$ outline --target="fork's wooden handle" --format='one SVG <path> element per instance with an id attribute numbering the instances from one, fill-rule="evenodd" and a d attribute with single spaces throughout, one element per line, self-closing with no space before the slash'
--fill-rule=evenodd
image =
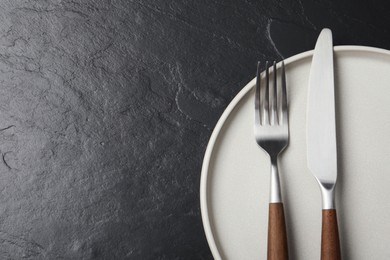
<path id="1" fill-rule="evenodd" d="M 322 229 L 321 252 L 321 260 L 341 260 L 340 244 L 338 230 L 337 217 L 335 209 L 323 209 L 322 212 Z"/>
<path id="2" fill-rule="evenodd" d="M 283 207 L 283 203 L 269 203 L 269 209 L 268 232 L 268 255 L 267 260 L 288 260 L 288 254 L 287 237 L 285 220 Z"/>

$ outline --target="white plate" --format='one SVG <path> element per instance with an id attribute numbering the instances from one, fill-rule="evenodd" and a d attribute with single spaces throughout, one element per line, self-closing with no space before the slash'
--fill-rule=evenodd
<path id="1" fill-rule="evenodd" d="M 335 67 L 337 126 L 339 171 L 336 192 L 336 200 L 343 259 L 365 260 L 370 259 L 390 259 L 390 127 L 390 51 L 375 48 L 355 46 L 335 46 Z M 254 102 L 254 79 L 235 97 L 218 122 L 207 147 L 202 170 L 201 183 L 201 207 L 204 226 L 209 245 L 215 259 L 266 259 L 268 203 L 270 164 L 267 156 L 255 143 L 253 132 Z M 285 60 L 290 117 L 290 144 L 280 158 L 280 169 L 289 241 L 290 259 L 308 260 L 319 259 L 321 227 L 321 197 L 318 185 L 306 165 L 306 103 L 308 80 L 312 51 L 294 56 Z"/>

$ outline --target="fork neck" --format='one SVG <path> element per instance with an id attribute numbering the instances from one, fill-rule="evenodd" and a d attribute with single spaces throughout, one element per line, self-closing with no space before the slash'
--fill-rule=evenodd
<path id="1" fill-rule="evenodd" d="M 270 203 L 278 203 L 282 202 L 281 190 L 280 186 L 280 182 L 278 169 L 277 156 L 270 156 L 271 165 L 271 169 L 270 188 Z"/>

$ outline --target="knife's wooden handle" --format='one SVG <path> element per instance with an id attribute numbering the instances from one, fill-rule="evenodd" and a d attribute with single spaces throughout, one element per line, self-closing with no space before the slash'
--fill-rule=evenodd
<path id="1" fill-rule="evenodd" d="M 322 211 L 322 229 L 321 252 L 321 260 L 341 260 L 340 244 L 338 230 L 337 217 L 335 209 L 326 209 Z"/>
<path id="2" fill-rule="evenodd" d="M 270 203 L 269 206 L 268 234 L 268 260 L 288 260 L 288 254 L 287 237 L 285 220 L 283 207 L 283 203 Z"/>

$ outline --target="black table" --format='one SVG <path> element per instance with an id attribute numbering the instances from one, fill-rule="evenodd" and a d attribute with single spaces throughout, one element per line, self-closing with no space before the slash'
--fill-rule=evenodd
<path id="1" fill-rule="evenodd" d="M 213 128 L 224 109 L 245 84 L 254 77 L 257 60 L 280 60 L 314 47 L 315 40 L 322 27 L 332 28 L 335 45 L 365 45 L 390 49 L 390 12 L 386 1 L 178 1 L 72 1 L 8 1 L 0 1 L 0 148 L 2 159 L 0 165 L 0 259 L 212 259 L 201 223 L 199 200 L 199 182 L 203 155 Z"/>

